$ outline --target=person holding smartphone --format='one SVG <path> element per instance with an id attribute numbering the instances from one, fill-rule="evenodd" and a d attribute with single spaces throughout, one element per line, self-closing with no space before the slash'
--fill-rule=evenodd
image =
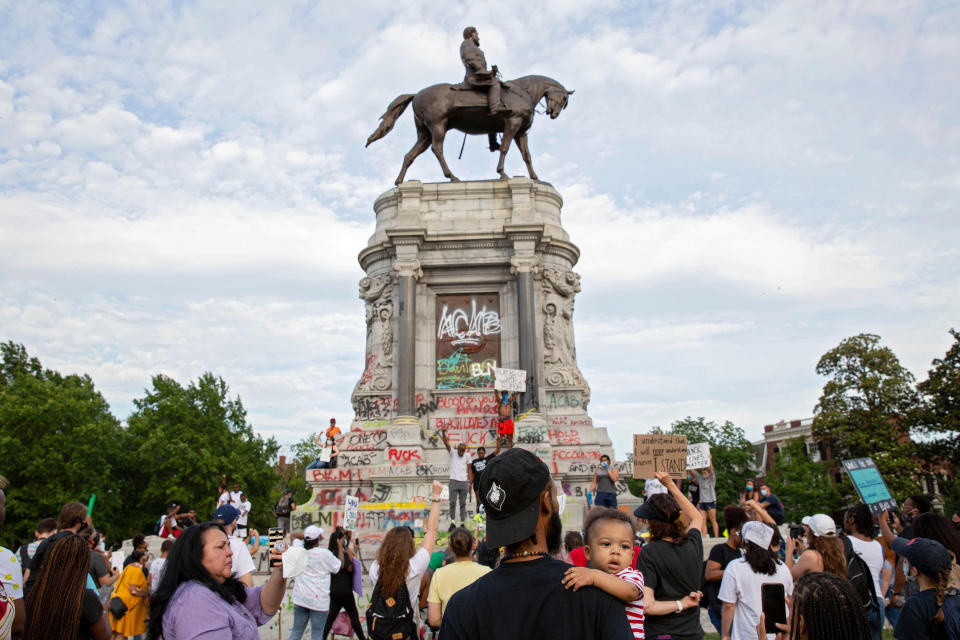
<path id="1" fill-rule="evenodd" d="M 619 481 L 619 472 L 615 467 L 611 467 L 609 455 L 603 454 L 600 458 L 600 463 L 595 470 L 593 480 L 590 487 L 590 492 L 595 492 L 595 504 L 599 507 L 617 507 L 617 497 L 615 483 Z"/>
<path id="2" fill-rule="evenodd" d="M 722 618 L 722 640 L 744 640 L 757 638 L 757 625 L 763 612 L 764 590 L 768 589 L 777 594 L 775 599 L 779 599 L 781 592 L 782 620 L 786 620 L 786 608 L 793 591 L 793 579 L 789 570 L 770 549 L 774 536 L 774 529 L 765 522 L 750 521 L 743 524 L 740 534 L 744 550 L 744 557 L 731 562 L 725 569 L 718 596 L 723 603 Z M 767 600 L 772 600 L 769 594 Z"/>

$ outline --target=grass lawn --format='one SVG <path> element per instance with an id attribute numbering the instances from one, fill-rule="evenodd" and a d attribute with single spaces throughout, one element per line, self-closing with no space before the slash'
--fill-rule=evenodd
<path id="1" fill-rule="evenodd" d="M 884 628 L 882 636 L 883 640 L 893 640 L 893 633 L 892 629 Z M 705 633 L 704 640 L 720 640 L 720 635 L 716 633 Z"/>

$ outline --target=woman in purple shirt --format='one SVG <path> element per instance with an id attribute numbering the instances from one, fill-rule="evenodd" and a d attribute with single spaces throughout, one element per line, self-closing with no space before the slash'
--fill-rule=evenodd
<path id="1" fill-rule="evenodd" d="M 249 588 L 232 576 L 232 554 L 226 534 L 220 524 L 204 523 L 185 530 L 170 550 L 161 580 L 152 598 L 147 633 L 152 640 L 191 640 L 199 637 L 205 640 L 259 640 L 258 626 L 267 623 L 281 606 L 286 586 L 281 567 L 274 568 L 268 580 L 262 587 Z M 271 559 L 279 559 L 279 554 L 271 553 Z"/>

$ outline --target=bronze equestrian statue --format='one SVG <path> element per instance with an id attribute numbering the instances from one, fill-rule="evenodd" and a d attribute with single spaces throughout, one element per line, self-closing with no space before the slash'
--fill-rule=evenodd
<path id="1" fill-rule="evenodd" d="M 504 161 L 511 142 L 516 140 L 531 179 L 537 179 L 528 149 L 527 132 L 532 124 L 536 106 L 545 97 L 547 114 L 554 120 L 567 105 L 569 96 L 573 94 L 552 78 L 537 75 L 525 76 L 502 84 L 495 65 L 488 72 L 476 29 L 468 27 L 464 32 L 461 56 L 466 72 L 464 83 L 457 85 L 443 83 L 428 87 L 415 94 L 405 94 L 396 98 L 381 117 L 381 123 L 368 139 L 366 146 L 388 134 L 393 128 L 397 119 L 411 102 L 418 136 L 416 142 L 406 155 L 395 184 L 400 184 L 413 161 L 430 146 L 437 157 L 444 175 L 454 183 L 460 180 L 450 172 L 443 154 L 443 141 L 448 130 L 455 129 L 474 135 L 489 135 L 491 151 L 500 150 L 497 172 L 503 180 L 508 178 L 504 171 Z M 498 132 L 503 132 L 502 143 L 497 146 L 495 137 Z"/>

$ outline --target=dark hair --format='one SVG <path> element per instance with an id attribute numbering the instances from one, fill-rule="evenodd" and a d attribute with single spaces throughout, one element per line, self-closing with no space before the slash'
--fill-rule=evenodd
<path id="1" fill-rule="evenodd" d="M 833 640 L 840 637 L 846 640 L 871 640 L 872 632 L 861 602 L 852 584 L 847 580 L 831 574 L 820 572 L 812 572 L 804 575 L 796 581 L 792 599 L 793 614 L 789 620 L 790 628 L 789 639 L 794 640 L 800 638 L 800 618 L 804 621 L 808 640 Z"/>
<path id="2" fill-rule="evenodd" d="M 321 541 L 319 537 L 312 539 L 303 538 L 303 547 L 306 551 L 317 547 Z M 338 550 L 334 549 L 330 549 L 330 551 L 336 554 Z M 330 540 L 333 541 L 333 539 Z"/>
<path id="3" fill-rule="evenodd" d="M 48 517 L 41 520 L 36 526 L 35 531 L 39 534 L 43 534 L 52 532 L 57 529 L 57 521 L 53 518 Z"/>
<path id="4" fill-rule="evenodd" d="M 722 517 L 728 532 L 732 529 L 737 529 L 738 531 L 749 518 L 745 509 L 737 505 L 729 505 L 723 509 Z"/>
<path id="5" fill-rule="evenodd" d="M 858 504 L 846 510 L 846 517 L 853 525 L 857 533 L 873 538 L 875 526 L 869 507 L 864 504 Z"/>
<path id="6" fill-rule="evenodd" d="M 574 549 L 584 545 L 582 534 L 578 531 L 568 531 L 565 535 L 563 541 L 564 547 L 568 554 Z"/>
<path id="7" fill-rule="evenodd" d="M 604 507 L 595 507 L 588 512 L 583 524 L 584 540 L 584 545 L 589 545 L 590 538 L 592 530 L 599 521 L 612 520 L 619 521 L 627 525 L 631 530 L 631 540 L 635 532 L 635 521 L 627 514 L 614 508 Z"/>
<path id="8" fill-rule="evenodd" d="M 38 574 L 38 578 L 26 601 L 26 618 L 24 640 L 71 640 L 77 637 L 77 631 L 80 626 L 86 578 L 89 567 L 90 552 L 86 541 L 75 535 L 69 535 L 54 542 L 50 549 L 42 571 Z"/>
<path id="9" fill-rule="evenodd" d="M 134 550 L 130 557 L 131 564 L 134 563 L 140 562 L 141 559 L 148 555 L 148 552 L 143 550 Z"/>
<path id="10" fill-rule="evenodd" d="M 908 499 L 912 501 L 919 513 L 927 513 L 931 511 L 931 502 L 924 494 L 915 494 L 909 496 Z"/>
<path id="11" fill-rule="evenodd" d="M 199 582 L 221 597 L 228 605 L 237 602 L 243 603 L 246 599 L 246 592 L 244 584 L 234 577 L 227 578 L 223 583 L 216 582 L 203 565 L 203 545 L 206 532 L 215 529 L 226 535 L 224 528 L 220 523 L 208 522 L 196 525 L 183 531 L 173 544 L 164 567 L 157 589 L 150 596 L 150 613 L 147 624 L 147 636 L 149 640 L 159 640 L 163 634 L 163 616 L 171 599 L 181 584 L 191 580 Z"/>
<path id="12" fill-rule="evenodd" d="M 681 545 L 686 541 L 689 522 L 676 501 L 671 495 L 662 493 L 651 496 L 647 501 L 667 517 L 668 521 L 649 520 L 650 542 L 661 540 L 670 537 L 674 544 Z"/>
<path id="13" fill-rule="evenodd" d="M 609 463 L 611 460 L 609 455 L 604 453 L 605 454 L 601 454 L 599 460 L 602 461 L 605 457 Z"/>
<path id="14" fill-rule="evenodd" d="M 161 552 L 168 552 L 173 545 L 174 541 L 168 538 L 163 541 L 160 548 Z"/>
<path id="15" fill-rule="evenodd" d="M 143 545 L 146 544 L 146 536 L 142 534 L 137 534 L 133 537 L 132 542 L 134 549 Z"/>
<path id="16" fill-rule="evenodd" d="M 71 528 L 80 523 L 85 522 L 87 515 L 87 506 L 79 502 L 68 502 L 62 507 L 58 521 L 58 528 L 62 530 Z"/>
<path id="17" fill-rule="evenodd" d="M 472 552 L 474 539 L 470 531 L 463 527 L 458 527 L 451 532 L 448 539 L 449 547 L 456 558 L 465 558 L 470 556 Z"/>
<path id="18" fill-rule="evenodd" d="M 337 555 L 339 551 L 337 544 L 338 538 L 345 538 L 344 545 L 346 547 L 351 536 L 351 532 L 346 530 L 341 526 L 337 526 L 330 538 L 328 542 L 328 550 L 335 555 Z M 306 546 L 306 540 L 305 543 L 305 548 L 312 548 Z M 413 535 L 412 531 L 410 535 Z"/>
<path id="19" fill-rule="evenodd" d="M 744 558 L 754 573 L 766 575 L 776 575 L 777 555 L 768 548 L 763 548 L 756 544 L 750 541 L 745 541 L 744 546 Z"/>
<path id="20" fill-rule="evenodd" d="M 952 522 L 942 515 L 928 512 L 920 514 L 913 523 L 915 537 L 929 538 L 941 543 L 954 557 L 954 562 L 960 561 L 960 534 Z"/>

